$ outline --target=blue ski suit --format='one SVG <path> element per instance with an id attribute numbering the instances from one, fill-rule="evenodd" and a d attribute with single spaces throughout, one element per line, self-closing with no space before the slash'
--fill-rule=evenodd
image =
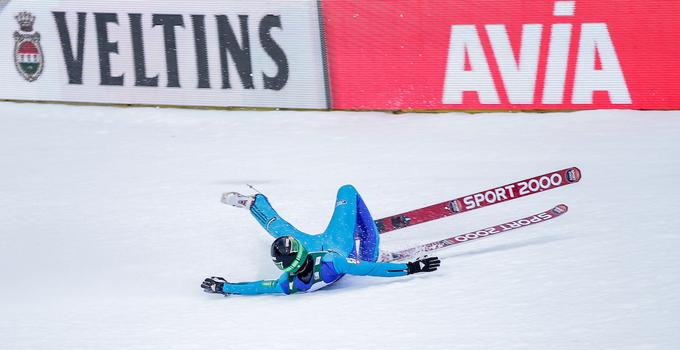
<path id="1" fill-rule="evenodd" d="M 301 232 L 279 216 L 264 195 L 257 194 L 249 211 L 270 235 L 276 238 L 288 235 L 292 236 L 303 244 L 313 259 L 314 267 L 310 276 L 299 276 L 294 273 L 284 272 L 278 279 L 236 283 L 224 283 L 223 293 L 236 294 L 253 294 L 310 292 L 334 283 L 346 274 L 352 275 L 394 277 L 407 275 L 408 268 L 407 264 L 377 262 L 379 255 L 379 232 L 364 202 L 354 187 L 346 184 L 339 189 L 333 214 L 327 229 L 322 234 L 312 235 Z"/>

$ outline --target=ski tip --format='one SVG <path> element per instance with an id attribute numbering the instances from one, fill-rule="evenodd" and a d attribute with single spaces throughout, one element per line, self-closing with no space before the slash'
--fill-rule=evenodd
<path id="1" fill-rule="evenodd" d="M 568 210 L 568 206 L 564 204 L 560 204 L 553 208 L 552 210 L 554 213 L 559 215 L 560 214 L 566 213 Z"/>
<path id="2" fill-rule="evenodd" d="M 568 181 L 573 183 L 578 182 L 581 180 L 582 174 L 581 170 L 577 167 L 573 167 L 568 170 L 566 174 L 567 178 Z"/>

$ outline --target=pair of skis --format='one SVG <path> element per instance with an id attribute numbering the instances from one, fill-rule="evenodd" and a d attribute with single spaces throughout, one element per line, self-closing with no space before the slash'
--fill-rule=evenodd
<path id="1" fill-rule="evenodd" d="M 581 180 L 581 170 L 575 167 L 571 167 L 490 189 L 410 211 L 375 220 L 376 225 L 381 234 L 446 217 L 519 198 L 576 183 Z M 532 216 L 508 222 L 491 227 L 459 235 L 396 252 L 381 252 L 380 261 L 394 261 L 406 259 L 424 252 L 436 250 L 454 245 L 468 242 L 554 219 L 567 212 L 569 208 L 563 203 L 551 209 Z"/>

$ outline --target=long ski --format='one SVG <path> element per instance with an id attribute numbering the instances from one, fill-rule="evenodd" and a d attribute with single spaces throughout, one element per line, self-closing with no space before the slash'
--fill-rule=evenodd
<path id="1" fill-rule="evenodd" d="M 381 251 L 380 260 L 386 262 L 402 260 L 410 258 L 425 252 L 438 250 L 455 245 L 469 242 L 496 235 L 520 228 L 544 222 L 560 216 L 568 211 L 568 206 L 561 204 L 553 208 L 535 215 L 512 221 L 501 224 L 480 230 L 474 231 L 433 242 L 428 243 L 411 248 L 395 252 Z"/>
<path id="2" fill-rule="evenodd" d="M 453 215 L 511 200 L 575 183 L 581 180 L 581 171 L 576 166 L 560 170 L 483 191 L 410 211 L 375 220 L 376 225 L 381 234 L 395 230 L 431 221 Z"/>

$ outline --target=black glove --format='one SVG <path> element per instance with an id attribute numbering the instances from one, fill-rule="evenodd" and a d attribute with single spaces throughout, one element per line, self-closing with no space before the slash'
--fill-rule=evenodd
<path id="1" fill-rule="evenodd" d="M 223 292 L 223 287 L 225 283 L 228 283 L 224 278 L 220 277 L 209 277 L 204 280 L 201 285 L 201 289 L 202 287 L 206 293 L 217 293 L 222 294 L 226 296 L 228 293 Z"/>
<path id="2" fill-rule="evenodd" d="M 436 270 L 440 265 L 440 261 L 438 257 L 430 257 L 424 256 L 426 257 L 418 258 L 416 261 L 407 263 L 408 269 L 408 275 L 421 272 L 432 272 Z"/>

